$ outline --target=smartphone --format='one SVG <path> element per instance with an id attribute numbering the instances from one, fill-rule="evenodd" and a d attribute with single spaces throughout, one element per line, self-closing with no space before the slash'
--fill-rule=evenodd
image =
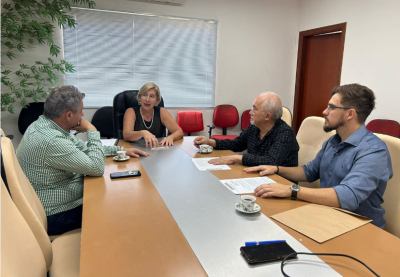
<path id="1" fill-rule="evenodd" d="M 110 173 L 110 178 L 112 179 L 123 178 L 130 177 L 134 177 L 141 176 L 141 174 L 139 170 L 134 170 L 136 171 L 132 171 L 118 172 Z"/>
<path id="2" fill-rule="evenodd" d="M 280 243 L 265 244 L 261 245 L 249 246 L 244 246 L 240 248 L 241 253 L 249 264 L 274 261 L 281 260 L 285 258 L 288 255 L 296 252 L 285 242 L 278 242 Z M 294 255 L 289 258 L 292 259 L 297 258 L 297 255 Z"/>

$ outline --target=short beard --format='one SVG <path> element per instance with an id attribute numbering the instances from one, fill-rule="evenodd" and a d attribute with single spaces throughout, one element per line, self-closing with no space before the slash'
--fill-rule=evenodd
<path id="1" fill-rule="evenodd" d="M 334 126 L 328 126 L 324 125 L 323 128 L 323 129 L 326 133 L 330 132 L 334 130 L 337 130 L 339 127 L 344 126 L 344 122 L 342 118 L 341 121 L 337 124 Z M 329 122 L 325 117 L 325 119 L 329 124 Z"/>

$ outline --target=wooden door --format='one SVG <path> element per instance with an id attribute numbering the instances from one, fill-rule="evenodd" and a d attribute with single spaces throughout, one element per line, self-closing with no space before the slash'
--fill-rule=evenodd
<path id="1" fill-rule="evenodd" d="M 296 134 L 302 122 L 306 117 L 313 116 L 321 116 L 331 96 L 330 94 L 333 87 L 340 85 L 341 70 L 343 53 L 346 23 L 331 26 L 300 32 L 299 41 L 299 48 L 297 69 L 294 114 L 293 126 Z"/>

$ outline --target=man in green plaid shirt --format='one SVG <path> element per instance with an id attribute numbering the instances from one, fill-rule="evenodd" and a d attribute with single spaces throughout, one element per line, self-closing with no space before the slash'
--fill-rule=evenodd
<path id="1" fill-rule="evenodd" d="M 92 124 L 83 118 L 83 101 L 84 95 L 75 86 L 61 86 L 53 89 L 45 101 L 44 114 L 27 129 L 17 150 L 17 158 L 24 172 L 31 183 L 43 205 L 48 219 L 48 235 L 57 235 L 81 227 L 83 195 L 83 175 L 94 176 L 102 176 L 104 172 L 105 157 L 114 155 L 123 147 L 115 146 L 103 147 L 100 138 L 100 134 Z M 132 148 L 124 148 L 128 155 L 133 157 L 148 156 L 148 153 Z M 87 132 L 87 143 L 70 134 L 70 130 L 75 130 L 79 132 Z"/>

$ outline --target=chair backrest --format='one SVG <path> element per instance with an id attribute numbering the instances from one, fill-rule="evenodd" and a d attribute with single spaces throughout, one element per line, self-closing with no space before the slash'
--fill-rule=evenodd
<path id="1" fill-rule="evenodd" d="M 391 157 L 393 173 L 393 177 L 388 181 L 387 186 L 385 192 L 383 196 L 384 202 L 382 205 L 385 210 L 384 217 L 386 221 L 386 225 L 385 230 L 398 237 L 400 237 L 400 171 L 400 139 L 393 137 L 389 135 L 379 134 L 376 133 L 377 136 L 385 142 L 388 148 Z"/>
<path id="2" fill-rule="evenodd" d="M 29 226 L 13 202 L 2 180 L 1 181 L 1 272 L 0 276 L 21 276 L 44 277 L 46 276 L 46 265 L 39 245 Z"/>
<path id="3" fill-rule="evenodd" d="M 220 127 L 224 130 L 222 135 L 218 135 L 218 137 L 215 135 L 211 136 L 211 138 L 222 139 L 233 139 L 238 136 L 227 136 L 227 127 L 233 127 L 237 125 L 239 121 L 239 114 L 236 107 L 235 106 L 226 104 L 227 105 L 219 105 L 215 107 L 213 115 L 213 121 L 215 126 Z"/>
<path id="4" fill-rule="evenodd" d="M 26 107 L 21 110 L 18 120 L 18 127 L 21 134 L 23 135 L 30 124 L 38 119 L 41 114 L 42 116 L 44 109 L 44 102 L 33 102 L 35 103 L 31 103 Z"/>
<path id="5" fill-rule="evenodd" d="M 139 90 L 128 90 L 117 94 L 114 98 L 113 103 L 113 115 L 114 137 L 119 139 L 123 139 L 123 121 L 125 113 L 128 108 L 132 108 L 139 105 L 137 98 Z M 164 102 L 161 96 L 161 102 L 156 106 L 160 107 L 164 107 Z"/>
<path id="6" fill-rule="evenodd" d="M 37 195 L 18 162 L 12 142 L 8 138 L 2 137 L 1 140 L 1 148 L 4 162 L 4 168 L 8 186 L 14 202 L 20 212 L 31 229 L 42 250 L 44 258 L 46 262 L 46 268 L 49 269 L 51 265 L 53 256 L 51 243 L 47 233 L 47 218 L 43 207 Z"/>
<path id="7" fill-rule="evenodd" d="M 242 113 L 241 118 L 241 130 L 244 131 L 249 126 L 250 122 L 250 117 L 251 119 L 250 112 L 251 110 L 249 109 L 247 110 L 246 110 Z"/>
<path id="8" fill-rule="evenodd" d="M 396 137 L 400 137 L 400 124 L 396 121 L 392 120 L 380 119 L 376 119 L 371 121 L 366 125 L 366 128 L 370 131 L 375 133 L 379 133 L 389 135 Z"/>
<path id="9" fill-rule="evenodd" d="M 300 148 L 298 155 L 299 166 L 306 164 L 314 159 L 319 151 L 320 151 L 324 142 L 333 135 L 336 133 L 333 131 L 326 133 L 323 129 L 325 118 L 312 116 L 304 119 L 300 127 L 296 137 Z M 319 180 L 312 183 L 304 182 L 298 183 L 302 186 L 309 187 L 318 188 L 320 184 Z"/>
<path id="10" fill-rule="evenodd" d="M 201 111 L 179 111 L 177 115 L 177 121 L 178 125 L 182 128 L 183 132 L 190 133 L 204 131 L 203 116 Z"/>
<path id="11" fill-rule="evenodd" d="M 100 136 L 109 138 L 114 137 L 113 118 L 113 107 L 111 106 L 106 106 L 98 109 L 94 114 L 91 122 L 96 128 L 100 133 Z"/>
<path id="12" fill-rule="evenodd" d="M 286 122 L 291 128 L 292 126 L 292 115 L 289 109 L 285 107 L 282 107 L 283 112 L 282 116 L 282 120 Z"/>

